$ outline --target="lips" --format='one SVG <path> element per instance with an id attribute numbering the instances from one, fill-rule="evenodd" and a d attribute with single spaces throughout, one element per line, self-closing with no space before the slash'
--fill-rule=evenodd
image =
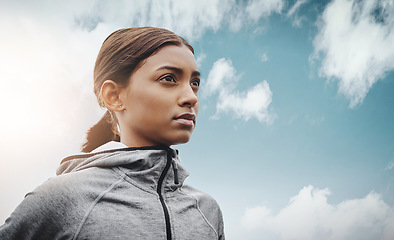
<path id="1" fill-rule="evenodd" d="M 177 122 L 183 125 L 189 126 L 193 126 L 195 123 L 196 115 L 192 113 L 184 113 L 174 118 Z"/>

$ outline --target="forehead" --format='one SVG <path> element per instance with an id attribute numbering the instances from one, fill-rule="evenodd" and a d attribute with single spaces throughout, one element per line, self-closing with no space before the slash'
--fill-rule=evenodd
<path id="1" fill-rule="evenodd" d="M 192 71 L 196 71 L 198 70 L 194 55 L 188 47 L 184 46 L 167 45 L 158 50 L 155 54 L 147 58 L 141 68 L 159 68 L 160 66 L 167 65 L 177 67 L 182 69 L 185 71 L 189 70 Z"/>

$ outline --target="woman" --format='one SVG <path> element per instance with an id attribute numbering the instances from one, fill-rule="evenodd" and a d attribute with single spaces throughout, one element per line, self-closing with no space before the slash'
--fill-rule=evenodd
<path id="1" fill-rule="evenodd" d="M 199 106 L 198 93 L 200 77 L 195 61 L 193 49 L 184 39 L 165 29 L 146 27 L 122 29 L 111 34 L 104 42 L 96 60 L 94 75 L 94 91 L 100 105 L 108 110 L 101 120 L 89 130 L 87 140 L 83 147 L 83 153 L 65 158 L 57 171 L 57 177 L 52 178 L 27 195 L 24 200 L 0 228 L 0 239 L 224 239 L 222 216 L 218 205 L 211 197 L 188 186 L 182 184 L 188 174 L 179 163 L 178 153 L 169 146 L 188 142 L 194 129 Z"/>

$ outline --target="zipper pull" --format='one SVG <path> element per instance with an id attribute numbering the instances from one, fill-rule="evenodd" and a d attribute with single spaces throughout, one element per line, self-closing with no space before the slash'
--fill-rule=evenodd
<path id="1" fill-rule="evenodd" d="M 178 166 L 175 160 L 173 158 L 172 163 L 174 174 L 174 184 L 177 184 L 175 185 L 179 184 L 178 171 Z"/>

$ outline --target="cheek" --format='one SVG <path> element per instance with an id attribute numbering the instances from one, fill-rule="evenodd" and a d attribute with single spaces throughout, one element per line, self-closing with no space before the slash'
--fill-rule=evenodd
<path id="1" fill-rule="evenodd" d="M 130 100 L 131 107 L 130 110 L 130 114 L 132 118 L 137 120 L 143 123 L 154 123 L 158 124 L 160 122 L 164 121 L 171 116 L 171 105 L 170 97 L 163 93 L 158 93 L 154 91 L 141 91 L 132 95 L 134 96 Z"/>

